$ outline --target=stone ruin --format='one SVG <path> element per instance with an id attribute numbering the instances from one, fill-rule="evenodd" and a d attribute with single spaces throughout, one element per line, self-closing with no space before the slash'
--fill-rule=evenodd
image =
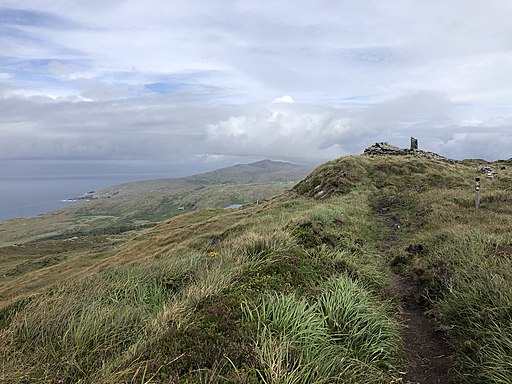
<path id="1" fill-rule="evenodd" d="M 418 140 L 414 138 L 411 138 L 411 148 L 407 149 L 397 147 L 386 142 L 379 142 L 369 147 L 364 150 L 363 155 L 374 156 L 388 155 L 401 156 L 412 156 L 420 158 L 424 158 L 451 163 L 458 163 L 459 161 L 447 158 L 436 153 L 417 149 Z"/>
<path id="2" fill-rule="evenodd" d="M 413 150 L 418 150 L 418 139 L 417 139 L 413 137 L 411 137 L 411 142 L 410 149 Z"/>
<path id="3" fill-rule="evenodd" d="M 404 155 L 408 154 L 406 149 L 402 149 L 393 145 L 392 145 L 387 142 L 378 142 L 364 150 L 363 154 L 368 155 Z"/>

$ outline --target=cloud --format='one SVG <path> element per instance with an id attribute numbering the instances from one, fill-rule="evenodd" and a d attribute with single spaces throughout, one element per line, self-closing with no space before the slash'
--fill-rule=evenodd
<path id="1" fill-rule="evenodd" d="M 87 102 L 80 102 L 38 97 L 11 97 L 0 102 L 0 159 L 41 159 L 136 160 L 152 160 L 157 159 L 162 162 L 192 157 L 197 154 L 197 143 L 201 141 L 202 129 L 211 118 L 221 118 L 218 112 L 189 104 L 192 98 L 166 97 L 162 96 L 130 99 Z"/>
<path id="2" fill-rule="evenodd" d="M 273 101 L 273 103 L 288 103 L 293 104 L 294 102 L 293 98 L 292 97 L 288 95 L 284 95 L 284 96 L 276 98 Z"/>
<path id="3" fill-rule="evenodd" d="M 61 58 L 87 58 L 90 62 L 89 78 L 96 73 L 98 81 L 105 81 L 105 73 L 115 72 L 176 75 L 185 72 L 207 73 L 214 71 L 217 75 L 200 78 L 203 87 L 213 86 L 224 91 L 223 99 L 229 102 L 270 100 L 277 93 L 291 92 L 303 102 L 332 104 L 357 96 L 364 103 L 375 103 L 417 89 L 431 89 L 446 93 L 455 100 L 479 98 L 487 109 L 494 100 L 507 96 L 507 83 L 509 63 L 505 58 L 511 49 L 509 37 L 512 29 L 506 17 L 512 6 L 505 0 L 492 0 L 484 5 L 474 1 L 433 2 L 384 0 L 361 3 L 304 1 L 299 5 L 290 1 L 279 1 L 268 7 L 261 4 L 239 3 L 226 7 L 225 2 L 213 0 L 199 8 L 185 1 L 166 2 L 153 0 L 141 3 L 133 0 L 104 2 L 94 1 L 94 6 L 62 1 L 33 2 L 5 0 L 4 10 L 15 31 L 24 34 L 25 38 L 12 36 L 13 44 L 5 44 L 4 55 L 49 59 L 62 64 Z M 54 20 L 56 25 L 68 25 L 67 30 L 51 28 Z M 146 78 L 141 83 L 155 82 Z M 35 41 L 27 46 L 28 38 Z M 21 22 L 14 22 L 19 14 Z"/>
<path id="4" fill-rule="evenodd" d="M 433 126 L 444 125 L 450 122 L 455 109 L 455 105 L 446 94 L 438 92 L 421 90 L 403 94 L 398 97 L 393 98 L 377 103 L 361 112 L 361 124 L 374 127 L 379 129 L 392 126 L 412 126 L 420 124 Z"/>
<path id="5" fill-rule="evenodd" d="M 83 71 L 84 68 L 76 63 L 72 63 L 55 60 L 51 60 L 46 64 L 46 69 L 49 74 L 58 78 L 64 77 L 65 78 L 75 74 Z"/>
<path id="6" fill-rule="evenodd" d="M 350 153 L 359 153 L 374 141 L 387 141 L 407 147 L 410 135 L 420 138 L 420 147 L 456 157 L 511 157 L 510 117 L 512 48 L 511 2 L 506 0 L 468 1 L 371 0 L 364 2 L 335 2 L 326 0 L 274 1 L 272 7 L 260 2 L 230 2 L 213 0 L 197 5 L 189 1 L 127 0 L 72 2 L 64 0 L 3 0 L 0 10 L 2 55 L 0 59 L 0 158 L 106 161 L 205 162 L 259 158 L 264 157 L 319 162 Z"/>
<path id="7" fill-rule="evenodd" d="M 92 101 L 111 100 L 134 97 L 140 96 L 145 93 L 145 88 L 143 84 L 129 84 L 117 82 L 115 83 L 110 83 L 93 80 L 84 80 L 86 79 L 77 81 L 83 90 L 80 95 L 84 99 Z"/>
<path id="8" fill-rule="evenodd" d="M 195 164 L 196 168 L 203 164 L 226 164 L 268 158 L 317 164 L 347 154 L 357 154 L 376 141 L 387 141 L 400 146 L 407 146 L 411 135 L 420 139 L 420 147 L 457 158 L 478 157 L 490 159 L 510 157 L 508 144 L 512 139 L 512 118 L 506 116 L 473 124 L 452 118 L 457 106 L 443 94 L 425 92 L 403 95 L 363 109 L 338 108 L 308 104 L 270 103 L 220 107 L 204 105 L 202 99 L 190 94 L 163 95 L 158 94 L 121 99 L 103 99 L 89 102 L 39 97 L 9 97 L 0 101 L 0 161 L 40 161 L 125 163 L 166 164 Z"/>
<path id="9" fill-rule="evenodd" d="M 450 139 L 440 145 L 440 149 L 445 153 L 452 157 L 461 159 L 466 158 L 471 154 L 470 158 L 491 160 L 504 159 L 511 159 L 510 143 L 512 140 L 512 120 L 508 126 L 498 130 L 487 127 L 476 130 L 460 129 L 463 127 L 453 127 L 456 133 L 452 134 Z"/>
<path id="10" fill-rule="evenodd" d="M 260 105 L 255 113 L 233 115 L 228 118 L 206 126 L 205 134 L 207 138 L 208 148 L 218 154 L 229 154 L 239 156 L 267 157 L 298 161 L 299 159 L 317 162 L 337 157 L 353 149 L 344 142 L 343 137 L 349 131 L 352 121 L 349 112 L 330 108 L 300 105 L 289 103 L 273 103 L 265 105 Z"/>

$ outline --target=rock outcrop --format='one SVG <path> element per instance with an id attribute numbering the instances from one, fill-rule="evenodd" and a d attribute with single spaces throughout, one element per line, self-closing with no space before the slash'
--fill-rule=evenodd
<path id="1" fill-rule="evenodd" d="M 488 165 L 480 164 L 476 169 L 477 172 L 483 174 L 485 174 L 487 178 L 492 179 L 493 179 L 497 178 L 498 174 L 498 173 L 493 165 Z"/>

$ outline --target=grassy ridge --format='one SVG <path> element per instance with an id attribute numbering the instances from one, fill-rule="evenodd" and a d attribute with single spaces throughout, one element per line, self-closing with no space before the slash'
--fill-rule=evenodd
<path id="1" fill-rule="evenodd" d="M 91 383 L 218 383 L 383 383 L 398 382 L 405 363 L 398 319 L 399 301 L 393 283 L 396 272 L 413 279 L 423 302 L 449 336 L 461 367 L 459 380 L 470 383 L 511 383 L 510 352 L 512 348 L 511 236 L 512 214 L 509 194 L 512 183 L 507 169 L 500 172 L 499 180 L 482 182 L 482 208 L 476 211 L 472 206 L 473 165 L 439 163 L 423 159 L 392 157 L 346 157 L 321 166 L 292 191 L 266 202 L 231 211 L 203 210 L 182 215 L 124 238 L 117 249 L 109 251 L 65 282 L 24 299 L 15 300 L 0 310 L 0 326 L 2 369 L 0 381 L 8 383 L 34 382 Z"/>
<path id="2" fill-rule="evenodd" d="M 512 292 L 510 286 L 512 266 L 512 239 L 510 231 L 512 224 L 512 208 L 510 194 L 512 183 L 511 173 L 507 168 L 500 169 L 498 180 L 482 179 L 482 201 L 480 209 L 474 209 L 473 192 L 475 163 L 469 161 L 469 167 L 459 165 L 441 166 L 433 172 L 430 167 L 418 178 L 427 180 L 417 184 L 418 177 L 401 179 L 389 174 L 380 180 L 392 179 L 392 183 L 382 183 L 375 206 L 388 226 L 396 222 L 389 248 L 383 250 L 390 256 L 390 265 L 396 271 L 411 277 L 418 287 L 422 300 L 431 314 L 437 318 L 440 326 L 448 335 L 454 348 L 458 365 L 458 379 L 465 383 L 512 383 L 512 366 L 510 358 L 512 350 Z"/>
<path id="3" fill-rule="evenodd" d="M 309 365 L 323 361 L 324 368 L 315 374 L 319 382 L 333 380 L 358 382 L 363 377 L 370 382 L 389 380 L 397 375 L 394 365 L 399 359 L 399 340 L 391 318 L 397 306 L 391 302 L 382 304 L 383 292 L 390 291 L 388 276 L 379 265 L 371 240 L 360 237 L 371 233 L 371 211 L 363 205 L 353 205 L 354 200 L 365 200 L 364 195 L 342 197 L 328 205 L 297 196 L 292 199 L 285 196 L 263 204 L 232 212 L 211 211 L 196 222 L 193 214 L 182 216 L 156 227 L 127 245 L 116 255 L 102 263 L 102 271 L 82 278 L 37 296 L 23 306 L 16 303 L 4 310 L 3 338 L 9 341 L 2 349 L 7 382 L 44 382 L 57 378 L 66 382 L 93 382 L 136 381 L 168 382 L 170 377 L 179 382 L 226 381 L 250 382 L 267 381 L 295 382 L 305 368 L 302 362 L 307 360 Z M 282 312 L 282 300 L 303 304 L 325 328 L 316 348 L 304 350 L 304 341 L 286 338 L 278 329 L 280 320 L 255 315 L 263 310 Z M 328 313 L 339 300 L 352 304 L 360 301 L 364 304 L 353 309 L 362 319 L 342 330 L 346 314 Z M 368 350 L 373 342 L 364 335 L 368 328 L 380 334 L 387 349 L 375 346 L 374 351 Z M 277 350 L 259 333 L 265 324 L 270 343 L 280 343 Z M 336 229 L 342 219 L 347 227 L 342 237 Z M 339 284 L 353 287 L 347 296 Z M 284 321 L 301 322 L 298 314 Z M 198 232 L 198 224 L 202 232 L 191 238 L 184 235 Z M 329 360 L 323 354 L 324 347 L 330 349 Z M 377 259 L 375 264 L 366 263 L 371 258 Z"/>

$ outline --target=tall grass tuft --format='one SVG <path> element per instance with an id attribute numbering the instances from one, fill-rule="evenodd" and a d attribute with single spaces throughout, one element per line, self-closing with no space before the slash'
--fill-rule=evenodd
<path id="1" fill-rule="evenodd" d="M 292 294 L 278 294 L 266 296 L 258 305 L 245 304 L 244 309 L 247 321 L 256 323 L 258 331 L 255 341 L 261 367 L 261 377 L 265 383 L 349 383 L 372 382 L 377 383 L 391 380 L 394 367 L 398 360 L 400 351 L 400 344 L 397 332 L 391 319 L 383 306 L 373 299 L 365 287 L 345 276 L 327 281 L 323 286 L 323 291 L 317 299 L 311 303 Z"/>
<path id="2" fill-rule="evenodd" d="M 360 360 L 368 364 L 373 364 L 386 369 L 391 369 L 396 361 L 400 351 L 399 339 L 396 327 L 392 317 L 388 315 L 389 311 L 385 304 L 376 300 L 364 285 L 344 276 L 340 276 L 327 281 L 323 292 L 320 296 L 317 305 L 319 311 L 325 318 L 326 323 L 334 339 L 345 346 Z"/>
<path id="3" fill-rule="evenodd" d="M 443 297 L 435 306 L 454 341 L 459 359 L 464 367 L 463 378 L 470 383 L 492 382 L 497 383 L 512 383 L 512 287 L 510 283 L 512 276 L 512 262 L 502 260 L 497 264 L 493 257 L 487 254 L 479 263 L 472 262 L 471 257 L 459 261 L 468 263 L 466 268 L 459 267 L 458 272 L 455 277 L 454 287 L 451 292 Z M 482 248 L 487 247 L 481 243 Z"/>
<path id="4" fill-rule="evenodd" d="M 249 232 L 233 240 L 230 245 L 234 252 L 238 252 L 241 256 L 251 262 L 259 262 L 267 260 L 278 253 L 290 249 L 294 244 L 293 238 L 286 232 L 280 230 L 276 230 L 272 232 L 256 233 L 258 232 Z"/>
<path id="5" fill-rule="evenodd" d="M 330 338 L 323 318 L 303 299 L 297 297 L 293 294 L 287 295 L 278 294 L 268 296 L 257 306 L 251 309 L 249 305 L 245 306 L 246 315 L 249 320 L 257 323 L 258 331 L 256 337 L 256 349 L 262 369 L 260 373 L 262 380 L 266 383 L 327 383 L 332 379 L 330 361 L 320 361 L 317 351 L 329 346 Z"/>

